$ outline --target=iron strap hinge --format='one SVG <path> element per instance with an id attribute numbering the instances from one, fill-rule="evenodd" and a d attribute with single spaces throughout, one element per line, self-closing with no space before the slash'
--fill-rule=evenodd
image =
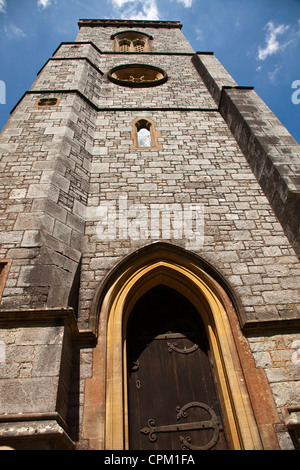
<path id="1" fill-rule="evenodd" d="M 199 407 L 204 409 L 209 412 L 211 416 L 211 420 L 188 423 L 190 422 L 171 425 L 166 425 L 156 426 L 155 420 L 152 418 L 148 420 L 148 427 L 145 427 L 139 431 L 145 435 L 149 435 L 149 440 L 152 442 L 156 442 L 158 433 L 170 432 L 187 431 L 209 429 L 213 429 L 214 433 L 212 439 L 206 444 L 202 446 L 195 446 L 191 444 L 191 436 L 185 438 L 179 435 L 182 449 L 199 450 L 206 450 L 211 448 L 217 441 L 219 437 L 219 433 L 222 429 L 221 420 L 208 405 L 198 402 L 191 402 L 181 407 L 176 407 L 177 415 L 177 421 L 182 418 L 187 418 L 187 409 L 194 407 Z"/>

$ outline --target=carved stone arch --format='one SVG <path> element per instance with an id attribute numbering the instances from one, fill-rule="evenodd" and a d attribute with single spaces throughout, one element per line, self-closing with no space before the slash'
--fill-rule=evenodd
<path id="1" fill-rule="evenodd" d="M 130 35 L 133 37 L 146 37 L 151 40 L 153 40 L 153 36 L 148 34 L 148 33 L 137 31 L 139 30 L 123 30 L 125 31 L 118 32 L 112 35 L 111 34 L 111 39 L 115 39 L 117 37 L 121 37 L 125 36 Z"/>
<path id="2" fill-rule="evenodd" d="M 152 52 L 152 45 L 151 45 L 153 38 L 152 36 L 146 33 L 132 30 L 125 31 L 119 32 L 111 36 L 114 46 L 114 52 Z M 120 48 L 120 43 L 125 40 L 129 42 L 129 49 L 125 51 Z M 135 42 L 140 40 L 140 44 L 143 47 L 137 48 Z"/>
<path id="3" fill-rule="evenodd" d="M 158 143 L 158 140 L 161 136 L 161 132 L 156 130 L 156 122 L 148 117 L 136 117 L 131 123 L 132 129 L 131 136 L 133 143 L 131 146 L 131 149 L 138 149 L 142 150 L 149 149 L 162 149 L 162 145 Z M 150 145 L 144 146 L 140 146 L 138 134 L 141 128 L 147 129 L 150 134 L 150 138 L 151 142 Z"/>
<path id="4" fill-rule="evenodd" d="M 176 245 L 166 242 L 157 242 L 148 244 L 129 254 L 119 261 L 107 274 L 103 280 L 96 289 L 90 313 L 89 329 L 97 335 L 98 331 L 102 303 L 107 292 L 111 286 L 117 279 L 121 272 L 134 269 L 138 269 L 145 264 L 145 260 L 169 258 L 185 260 L 197 266 L 202 269 L 213 279 L 217 282 L 225 293 L 233 307 L 236 314 L 239 325 L 242 328 L 246 320 L 246 318 L 241 301 L 229 282 L 217 268 L 207 260 L 201 256 Z"/>
<path id="5" fill-rule="evenodd" d="M 248 449 L 277 448 L 278 444 L 272 428 L 273 422 L 267 422 L 261 415 L 260 408 L 262 401 L 266 402 L 268 395 L 268 386 L 260 371 L 255 369 L 254 361 L 249 359 L 250 351 L 245 340 L 242 336 L 232 302 L 221 284 L 209 273 L 211 266 L 202 259 L 184 250 L 165 243 L 157 243 L 136 251 L 114 267 L 96 293 L 94 307 L 100 314 L 97 346 L 94 353 L 93 378 L 86 383 L 83 435 L 90 440 L 91 448 L 98 449 L 117 450 L 128 449 L 128 424 L 126 362 L 126 326 L 131 310 L 142 295 L 153 287 L 161 284 L 171 287 L 187 298 L 200 311 L 206 329 L 217 377 L 218 389 L 227 433 L 231 449 Z M 247 380 L 251 376 L 251 383 Z"/>

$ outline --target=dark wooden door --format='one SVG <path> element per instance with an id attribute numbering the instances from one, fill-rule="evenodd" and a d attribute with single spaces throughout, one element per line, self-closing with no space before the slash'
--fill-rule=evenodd
<path id="1" fill-rule="evenodd" d="M 173 289 L 161 285 L 150 290 L 138 301 L 130 315 L 127 331 L 128 396 L 130 449 L 139 450 L 185 450 L 228 449 L 210 358 L 208 344 L 204 327 L 197 311 L 187 299 Z"/>

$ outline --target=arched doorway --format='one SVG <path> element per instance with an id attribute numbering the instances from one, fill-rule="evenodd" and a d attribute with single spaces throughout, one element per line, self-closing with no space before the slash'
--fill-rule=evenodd
<path id="1" fill-rule="evenodd" d="M 92 378 L 87 381 L 85 394 L 83 434 L 89 440 L 91 449 L 124 450 L 130 448 L 130 413 L 128 405 L 128 369 L 127 344 L 130 340 L 127 334 L 131 316 L 140 299 L 152 289 L 162 285 L 171 289 L 188 300 L 201 320 L 208 343 L 207 353 L 213 366 L 217 392 L 220 404 L 220 414 L 215 411 L 216 418 L 221 417 L 229 448 L 234 450 L 243 449 L 263 449 L 261 435 L 265 440 L 267 448 L 274 448 L 274 436 L 270 431 L 274 421 L 263 419 L 260 410 L 261 401 L 268 395 L 267 382 L 255 367 L 250 351 L 238 326 L 237 314 L 242 316 L 242 310 L 235 311 L 233 304 L 238 305 L 234 293 L 219 272 L 204 259 L 178 247 L 160 242 L 142 248 L 134 252 L 115 266 L 97 290 L 91 314 L 91 325 L 95 330 L 98 340 L 94 353 Z M 183 408 L 182 413 L 187 411 L 188 419 L 193 422 L 207 419 L 191 413 L 204 412 L 198 407 Z M 183 407 L 192 402 L 177 404 Z M 148 420 L 158 417 L 149 415 Z M 147 422 L 140 425 L 147 428 Z"/>
<path id="2" fill-rule="evenodd" d="M 140 298 L 134 307 L 129 318 L 126 337 L 127 349 L 129 448 L 136 450 L 188 450 L 229 449 L 220 406 L 207 335 L 200 314 L 189 300 L 173 289 L 161 284 L 151 289 Z"/>

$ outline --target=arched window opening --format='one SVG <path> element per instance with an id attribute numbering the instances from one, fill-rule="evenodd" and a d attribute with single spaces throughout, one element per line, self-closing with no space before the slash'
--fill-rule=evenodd
<path id="1" fill-rule="evenodd" d="M 162 136 L 159 131 L 156 131 L 155 127 L 156 123 L 150 119 L 142 119 L 136 118 L 131 124 L 133 129 L 132 132 L 133 145 L 130 147 L 133 149 L 162 149 L 162 145 L 158 144 L 158 138 Z"/>
<path id="2" fill-rule="evenodd" d="M 133 41 L 133 45 L 135 53 L 136 52 L 144 52 L 145 50 L 145 42 L 140 40 L 135 40 L 137 41 Z"/>
<path id="3" fill-rule="evenodd" d="M 119 42 L 119 51 L 122 52 L 128 52 L 130 51 L 130 47 L 131 45 L 130 41 L 126 40 L 123 40 Z"/>
<path id="4" fill-rule="evenodd" d="M 130 52 L 134 52 L 138 53 L 149 52 L 152 50 L 151 45 L 152 36 L 135 31 L 124 31 L 126 32 L 119 33 L 111 37 L 114 41 L 114 50 L 117 52 L 124 52 L 122 53 Z"/>

